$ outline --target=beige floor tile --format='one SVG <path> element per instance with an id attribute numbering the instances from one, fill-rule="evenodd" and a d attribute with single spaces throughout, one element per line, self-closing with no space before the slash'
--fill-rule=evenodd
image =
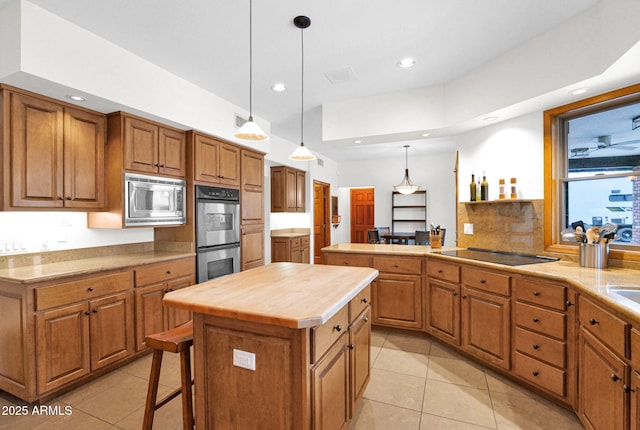
<path id="1" fill-rule="evenodd" d="M 386 348 L 399 349 L 405 351 L 425 354 L 429 354 L 431 347 L 431 341 L 425 337 L 424 337 L 419 334 L 413 335 L 405 335 L 393 333 L 388 335 L 383 347 Z"/>
<path id="2" fill-rule="evenodd" d="M 370 354 L 371 354 L 370 358 L 371 362 L 371 367 L 374 367 L 374 365 L 380 352 L 382 349 L 382 347 L 376 346 L 372 346 L 370 349 Z"/>
<path id="3" fill-rule="evenodd" d="M 485 371 L 487 383 L 490 393 L 499 393 L 511 395 L 518 395 L 527 397 L 536 396 L 536 395 L 527 389 L 518 385 L 502 376 L 495 373 L 489 370 Z"/>
<path id="4" fill-rule="evenodd" d="M 41 409 L 40 405 L 34 404 L 29 404 L 6 393 L 0 391 L 0 404 L 2 408 L 3 415 L 0 415 L 0 430 L 30 430 L 36 427 L 44 424 L 53 418 L 51 414 Z M 45 403 L 41 406 L 48 407 L 46 406 L 58 407 L 60 411 L 64 411 L 65 404 L 54 399 L 53 401 Z"/>
<path id="5" fill-rule="evenodd" d="M 450 419 L 429 414 L 422 414 L 420 430 L 485 430 L 489 427 L 485 427 Z"/>
<path id="6" fill-rule="evenodd" d="M 427 379 L 474 387 L 480 389 L 487 390 L 487 383 L 485 374 L 483 369 L 465 360 L 436 356 L 431 356 L 429 362 L 429 367 L 427 375 Z"/>
<path id="7" fill-rule="evenodd" d="M 183 427 L 182 412 L 182 397 L 178 396 L 155 412 L 153 427 L 154 430 L 181 430 Z M 144 403 L 143 406 L 116 423 L 117 427 L 124 430 L 138 430 L 142 428 L 144 413 Z"/>
<path id="8" fill-rule="evenodd" d="M 57 399 L 67 404 L 72 406 L 85 401 L 121 383 L 131 377 L 120 370 L 115 370 L 95 380 L 86 383 L 78 388 L 60 395 Z"/>
<path id="9" fill-rule="evenodd" d="M 419 430 L 421 416 L 420 412 L 382 403 L 369 400 L 363 399 L 349 427 L 350 430 Z"/>
<path id="10" fill-rule="evenodd" d="M 461 359 L 464 357 L 449 347 L 443 344 L 437 342 L 433 342 L 430 351 L 430 356 L 435 356 L 453 358 Z"/>
<path id="11" fill-rule="evenodd" d="M 532 396 L 512 395 L 500 393 L 492 393 L 491 397 L 499 430 L 513 430 L 517 429 L 526 430 L 545 430 L 549 429 L 560 430 L 582 430 L 583 428 L 575 414 L 565 410 L 543 399 Z"/>
<path id="12" fill-rule="evenodd" d="M 62 415 L 54 416 L 37 426 L 32 427 L 33 430 L 84 430 L 88 429 L 95 430 L 103 430 L 112 428 L 112 425 L 97 418 L 76 409 L 70 408 L 70 415 Z"/>
<path id="13" fill-rule="evenodd" d="M 381 349 L 373 368 L 425 378 L 427 373 L 429 359 L 428 355 L 419 353 L 407 352 L 402 350 L 386 348 Z"/>
<path id="14" fill-rule="evenodd" d="M 404 375 L 396 373 L 374 368 L 371 373 L 371 378 L 364 395 L 366 399 L 372 400 L 417 411 L 421 410 L 423 397 L 424 393 L 425 379 L 408 375 Z"/>
<path id="15" fill-rule="evenodd" d="M 490 397 L 488 391 L 466 386 L 442 382 L 434 380 L 427 380 L 422 412 L 468 423 L 496 429 L 496 425 Z"/>
<path id="16" fill-rule="evenodd" d="M 386 340 L 388 335 L 388 332 L 377 329 L 373 329 L 371 335 L 371 345 L 377 347 L 382 347 Z"/>

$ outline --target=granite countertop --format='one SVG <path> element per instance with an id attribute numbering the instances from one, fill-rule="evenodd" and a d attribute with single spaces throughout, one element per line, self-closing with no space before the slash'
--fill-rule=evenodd
<path id="1" fill-rule="evenodd" d="M 527 275 L 538 276 L 567 283 L 573 286 L 580 292 L 599 300 L 640 325 L 640 304 L 636 303 L 617 294 L 613 290 L 617 287 L 628 287 L 640 289 L 640 270 L 626 268 L 612 267 L 601 269 L 582 267 L 576 262 L 562 260 L 550 262 L 516 266 L 510 266 L 467 259 L 439 254 L 437 251 L 463 249 L 454 247 L 442 247 L 435 250 L 427 246 L 370 244 L 358 244 L 342 243 L 323 248 L 323 252 L 333 252 L 381 254 L 416 256 L 426 256 L 461 263 Z"/>
<path id="2" fill-rule="evenodd" d="M 378 276 L 378 271 L 372 268 L 331 266 L 294 263 L 274 263 L 205 282 L 191 287 L 168 293 L 163 298 L 165 305 L 199 313 L 270 325 L 299 329 L 317 326 L 326 322 Z"/>
<path id="3" fill-rule="evenodd" d="M 270 231 L 270 237 L 274 238 L 275 237 L 291 238 L 309 236 L 310 234 L 310 229 L 306 228 L 289 228 L 287 229 L 278 229 Z"/>
<path id="4" fill-rule="evenodd" d="M 18 267 L 0 269 L 0 281 L 28 284 L 65 278 L 66 277 L 90 274 L 171 260 L 180 258 L 193 257 L 196 253 L 186 252 L 158 251 L 150 251 L 146 252 L 121 254 L 63 261 L 42 264 L 35 264 Z"/>

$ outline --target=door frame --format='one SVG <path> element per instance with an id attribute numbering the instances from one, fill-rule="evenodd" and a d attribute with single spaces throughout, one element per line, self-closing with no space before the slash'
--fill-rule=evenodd
<path id="1" fill-rule="evenodd" d="M 313 211 L 314 215 L 313 228 L 314 243 L 313 244 L 313 264 L 324 264 L 323 254 L 320 251 L 316 256 L 316 249 L 320 249 L 323 247 L 331 245 L 331 228 L 330 230 L 331 222 L 331 188 L 330 184 L 317 180 L 313 180 L 313 191 L 314 198 Z M 315 211 L 316 199 L 315 194 L 316 187 L 322 188 L 323 192 L 322 202 L 320 202 L 323 208 L 324 216 L 322 221 L 324 232 L 324 243 L 318 247 L 315 240 L 315 230 L 316 226 Z"/>

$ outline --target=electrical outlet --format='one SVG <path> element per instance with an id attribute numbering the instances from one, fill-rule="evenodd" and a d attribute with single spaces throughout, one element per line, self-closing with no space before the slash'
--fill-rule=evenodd
<path id="1" fill-rule="evenodd" d="M 465 235 L 473 235 L 474 233 L 474 225 L 470 223 L 464 223 L 464 227 L 463 225 Z"/>
<path id="2" fill-rule="evenodd" d="M 233 349 L 233 365 L 239 367 L 254 371 L 256 370 L 256 359 L 255 354 L 245 351 Z"/>

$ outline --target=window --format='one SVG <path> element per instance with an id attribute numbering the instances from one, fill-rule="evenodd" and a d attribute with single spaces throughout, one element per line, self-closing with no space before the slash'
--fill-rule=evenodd
<path id="1" fill-rule="evenodd" d="M 551 251 L 566 252 L 572 247 L 577 248 L 577 242 L 563 234 L 572 230 L 572 222 L 582 221 L 586 228 L 612 223 L 618 226 L 617 236 L 610 246 L 621 251 L 617 258 L 626 258 L 626 252 L 640 252 L 640 84 L 546 111 L 544 115 L 545 141 L 545 247 Z"/>

